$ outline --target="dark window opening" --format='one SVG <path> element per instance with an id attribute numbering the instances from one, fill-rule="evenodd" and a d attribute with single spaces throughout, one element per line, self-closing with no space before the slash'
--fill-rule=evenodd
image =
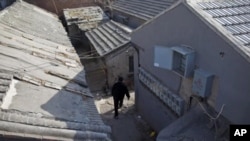
<path id="1" fill-rule="evenodd" d="M 133 56 L 129 56 L 129 72 L 134 72 L 134 57 Z"/>

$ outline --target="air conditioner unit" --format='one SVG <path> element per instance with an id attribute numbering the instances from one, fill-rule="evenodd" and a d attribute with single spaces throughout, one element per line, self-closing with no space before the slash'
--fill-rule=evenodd
<path id="1" fill-rule="evenodd" d="M 195 58 L 194 50 L 190 48 L 186 47 L 174 47 L 170 48 L 173 50 L 173 61 L 172 70 L 181 75 L 185 77 L 189 77 L 193 76 L 194 66 L 194 56 Z"/>

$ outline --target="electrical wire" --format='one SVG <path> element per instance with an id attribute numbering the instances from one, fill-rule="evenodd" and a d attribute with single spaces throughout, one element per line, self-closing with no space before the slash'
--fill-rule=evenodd
<path id="1" fill-rule="evenodd" d="M 85 53 L 82 53 L 77 56 L 82 57 L 93 55 L 97 55 L 99 54 L 95 51 L 91 52 Z"/>
<path id="2" fill-rule="evenodd" d="M 86 54 L 94 52 L 98 52 L 96 50 L 92 50 L 90 51 L 86 51 L 82 53 L 78 54 L 79 55 Z"/>
<path id="3" fill-rule="evenodd" d="M 92 53 L 94 54 L 89 54 L 81 56 L 78 57 L 82 57 L 95 56 L 99 56 L 98 53 Z"/>
<path id="4" fill-rule="evenodd" d="M 58 11 L 57 7 L 54 0 L 52 0 L 56 13 L 59 14 Z"/>
<path id="5" fill-rule="evenodd" d="M 44 63 L 43 63 L 35 65 L 25 66 L 27 67 L 16 68 L 16 70 L 22 69 L 26 69 L 36 67 L 41 67 L 39 66 L 44 65 L 49 63 L 51 62 L 46 62 Z"/>
<path id="6" fill-rule="evenodd" d="M 80 59 L 95 59 L 102 58 L 102 56 L 99 56 L 95 57 L 80 57 Z"/>
<path id="7" fill-rule="evenodd" d="M 21 70 L 19 70 L 15 68 L 10 67 L 5 65 L 1 65 L 1 66 L 4 66 L 5 68 L 8 68 L 11 69 L 11 71 L 14 71 L 15 73 L 22 73 L 22 74 L 26 74 L 30 76 L 33 76 L 28 73 L 29 71 L 23 71 L 23 72 L 20 72 Z M 65 86 L 61 86 L 61 84 L 55 82 L 47 81 L 47 82 L 50 82 L 56 85 L 61 86 L 63 91 L 63 87 L 65 87 Z M 43 81 L 45 80 L 42 80 L 41 78 L 37 78 Z M 38 68 L 38 69 L 42 69 L 42 68 Z M 78 72 L 78 74 L 82 72 Z M 36 79 L 37 77 L 35 77 Z M 48 62 L 49 63 L 49 62 Z M 43 64 L 44 64 L 44 63 Z M 36 65 L 37 66 L 37 65 Z M 20 68 L 19 69 L 20 69 Z M 67 86 L 66 87 L 67 87 Z"/>
<path id="8" fill-rule="evenodd" d="M 82 54 L 84 53 L 82 53 L 77 56 L 82 57 L 83 57 L 87 55 L 98 55 L 98 53 L 96 52 L 91 52 L 89 53 Z"/>
<path id="9" fill-rule="evenodd" d="M 94 53 L 86 55 L 79 55 L 79 58 L 82 59 L 90 59 L 101 58 L 103 57 L 99 56 L 100 55 L 96 52 L 94 52 Z"/>
<path id="10" fill-rule="evenodd" d="M 195 97 L 193 97 L 194 99 L 198 101 L 198 103 L 204 112 L 210 119 L 210 121 L 212 121 L 215 127 L 215 141 L 217 137 L 218 125 L 217 127 L 217 122 L 216 122 L 218 118 L 219 118 L 222 113 L 224 109 L 225 104 L 223 104 L 218 114 L 216 114 L 218 115 L 214 117 L 210 114 L 208 112 L 199 100 Z"/>
<path id="11" fill-rule="evenodd" d="M 43 65 L 50 63 L 51 62 L 46 62 L 41 64 L 28 66 L 27 67 L 15 68 L 7 66 L 2 64 L 1 66 L 3 66 L 7 68 L 11 69 L 11 71 L 17 72 L 21 72 L 22 71 L 23 73 L 23 69 L 31 68 L 36 67 L 36 68 L 28 70 L 29 71 L 24 71 L 26 72 L 30 72 L 30 71 L 42 69 L 51 65 L 47 65 L 42 67 L 40 66 Z"/>
<path id="12" fill-rule="evenodd" d="M 214 117 L 207 112 L 207 111 L 201 103 L 195 96 L 194 99 L 195 99 L 199 102 L 198 103 L 204 112 L 210 119 L 215 120 L 219 118 L 222 113 L 224 109 L 225 104 L 223 104 L 221 108 L 219 113 L 218 113 L 216 117 Z"/>

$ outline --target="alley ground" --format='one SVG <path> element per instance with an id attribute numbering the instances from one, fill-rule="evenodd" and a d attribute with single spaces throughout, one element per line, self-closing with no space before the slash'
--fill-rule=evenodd
<path id="1" fill-rule="evenodd" d="M 138 113 L 136 112 L 134 104 L 134 93 L 130 92 L 131 97 L 128 101 L 126 97 L 124 99 L 124 103 L 123 107 L 119 110 L 120 116 L 119 114 L 119 119 L 115 119 L 113 118 L 114 114 L 113 105 L 113 100 L 111 96 L 105 96 L 100 94 L 96 94 L 96 106 L 102 117 L 104 122 L 112 128 L 112 132 L 111 139 L 114 141 L 154 141 L 155 139 L 155 135 L 153 131 L 146 123 Z"/>
<path id="2" fill-rule="evenodd" d="M 131 96 L 129 100 L 125 97 L 123 107 L 119 110 L 120 116 L 119 114 L 119 119 L 115 119 L 113 118 L 114 114 L 113 97 L 109 94 L 104 94 L 100 91 L 101 92 L 93 92 L 94 89 L 103 85 L 102 81 L 106 78 L 102 76 L 104 75 L 102 70 L 95 70 L 96 68 L 96 64 L 92 62 L 91 64 L 89 60 L 81 59 L 82 63 L 84 66 L 86 73 L 86 79 L 89 87 L 95 97 L 96 101 L 95 99 L 96 106 L 105 124 L 110 126 L 112 129 L 112 133 L 111 137 L 110 137 L 112 141 L 155 141 L 157 136 L 154 132 L 142 118 L 138 113 L 135 108 L 135 95 L 133 91 L 130 91 L 130 96 Z M 80 45 L 75 45 L 80 58 L 83 53 L 89 51 L 84 49 L 86 49 L 88 45 L 86 44 L 82 44 L 84 45 L 78 44 Z"/>

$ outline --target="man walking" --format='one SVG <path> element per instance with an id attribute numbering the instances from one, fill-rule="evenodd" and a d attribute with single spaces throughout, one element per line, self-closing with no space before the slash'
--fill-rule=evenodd
<path id="1" fill-rule="evenodd" d="M 123 100 L 125 95 L 125 93 L 129 101 L 130 96 L 128 90 L 126 86 L 123 82 L 123 78 L 121 77 L 119 77 L 118 80 L 119 81 L 115 83 L 112 88 L 112 94 L 114 101 L 114 107 L 115 113 L 114 118 L 117 119 L 118 119 L 118 108 L 121 108 L 123 104 Z"/>

